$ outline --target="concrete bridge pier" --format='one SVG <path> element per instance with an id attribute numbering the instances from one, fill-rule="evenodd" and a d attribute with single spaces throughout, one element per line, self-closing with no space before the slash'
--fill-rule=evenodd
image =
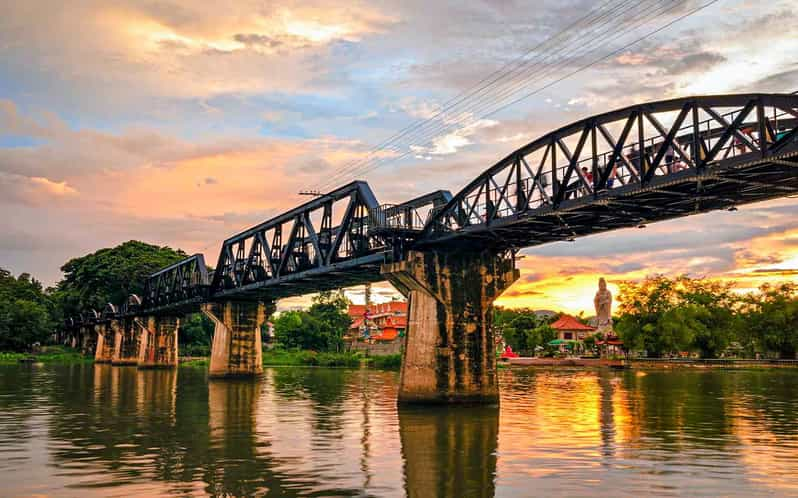
<path id="1" fill-rule="evenodd" d="M 411 251 L 404 261 L 383 265 L 382 274 L 409 299 L 408 324 L 398 397 L 399 403 L 497 403 L 499 399 L 494 335 L 492 328 L 493 301 L 519 277 L 512 252 L 421 252 Z"/>
<path id="2" fill-rule="evenodd" d="M 111 327 L 110 323 L 98 323 L 95 327 L 97 334 L 97 342 L 94 363 L 111 363 L 113 359 L 115 342 L 115 334 Z"/>
<path id="3" fill-rule="evenodd" d="M 114 365 L 137 365 L 138 361 L 139 346 L 139 342 L 141 338 L 140 329 L 134 322 L 135 318 L 123 318 L 120 320 L 112 320 L 111 325 L 114 335 L 114 351 L 111 363 Z"/>
<path id="4" fill-rule="evenodd" d="M 253 377 L 263 374 L 261 327 L 275 308 L 275 302 L 265 303 L 261 301 L 256 302 L 231 300 L 204 304 L 202 308 L 203 313 L 213 321 L 215 326 L 209 370 L 209 377 Z"/>
<path id="5" fill-rule="evenodd" d="M 81 354 L 86 355 L 91 355 L 96 349 L 97 338 L 94 325 L 83 325 L 80 329 L 80 346 Z"/>
<path id="6" fill-rule="evenodd" d="M 140 329 L 141 338 L 139 342 L 138 363 L 139 368 L 175 368 L 178 364 L 178 333 L 180 322 L 179 316 L 148 316 L 135 321 Z"/>

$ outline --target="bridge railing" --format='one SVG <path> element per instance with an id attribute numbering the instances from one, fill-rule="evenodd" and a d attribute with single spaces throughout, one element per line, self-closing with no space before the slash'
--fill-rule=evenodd
<path id="1" fill-rule="evenodd" d="M 578 180 L 568 186 L 558 186 L 566 189 L 564 200 L 581 198 L 622 186 L 637 183 L 639 178 L 636 172 L 641 169 L 641 160 L 651 166 L 660 148 L 667 147 L 667 143 L 661 136 L 645 138 L 641 155 L 637 144 L 626 145 L 621 150 L 626 161 L 614 165 L 614 169 L 603 190 L 594 185 L 590 189 Z M 758 134 L 756 121 L 746 121 L 740 127 L 749 139 L 750 144 L 739 139 L 727 140 L 718 148 L 717 157 L 723 159 L 734 158 L 760 150 L 762 139 Z M 699 134 L 701 138 L 699 154 L 705 154 L 719 143 L 726 128 L 715 126 L 715 119 L 705 119 L 698 124 Z M 672 156 L 665 155 L 663 160 L 653 173 L 653 177 L 661 177 L 689 169 L 695 166 L 694 161 L 686 161 L 674 151 Z M 784 135 L 794 128 L 795 120 L 792 114 L 774 109 L 774 113 L 767 118 L 773 123 L 774 134 L 776 138 Z M 603 171 L 608 167 L 613 156 L 613 151 L 603 151 L 596 158 L 590 157 L 577 161 L 577 169 L 585 168 L 592 178 L 593 161 L 597 163 L 598 170 Z M 675 141 L 692 157 L 692 124 L 679 128 Z M 530 207 L 538 207 L 548 204 L 547 200 L 540 191 L 532 188 L 534 179 L 530 177 L 522 180 L 523 189 L 535 192 L 529 200 Z M 497 211 L 497 218 L 513 214 L 513 210 L 506 205 Z M 722 115 L 730 123 L 741 113 L 738 109 Z M 550 198 L 554 193 L 554 186 L 548 183 L 549 176 L 541 177 L 545 187 L 550 186 Z M 566 172 L 567 166 L 563 166 L 557 169 L 561 178 Z M 511 191 L 508 195 L 511 202 L 516 200 L 517 192 Z M 773 143 L 773 136 L 765 136 L 766 143 Z M 478 207 L 485 210 L 485 205 L 481 202 Z M 473 195 L 468 198 L 474 200 Z"/>
<path id="2" fill-rule="evenodd" d="M 425 239 L 474 227 L 488 226 L 495 220 L 519 215 L 533 209 L 558 209 L 574 200 L 587 197 L 598 198 L 611 190 L 626 186 L 645 187 L 658 177 L 678 174 L 683 171 L 702 172 L 722 161 L 769 156 L 796 138 L 796 119 L 798 115 L 798 95 L 778 95 L 747 94 L 688 98 L 635 106 L 582 120 L 555 131 L 519 149 L 489 169 L 472 182 L 427 223 L 424 232 Z"/>
<path id="3" fill-rule="evenodd" d="M 431 217 L 451 200 L 452 196 L 449 191 L 438 190 L 399 204 L 384 204 L 370 210 L 368 223 L 370 233 L 378 233 L 385 234 L 405 232 L 420 232 Z"/>
<path id="4" fill-rule="evenodd" d="M 394 204 L 383 204 L 369 211 L 369 228 L 372 230 L 376 229 L 383 230 L 399 230 L 422 231 L 426 221 L 416 208 L 404 207 Z"/>
<path id="5" fill-rule="evenodd" d="M 208 271 L 202 254 L 195 254 L 176 263 L 160 270 L 147 278 L 141 306 L 144 308 L 151 309 L 203 298 L 207 296 L 207 291 L 210 283 Z M 133 304 L 128 300 L 128 306 Z"/>

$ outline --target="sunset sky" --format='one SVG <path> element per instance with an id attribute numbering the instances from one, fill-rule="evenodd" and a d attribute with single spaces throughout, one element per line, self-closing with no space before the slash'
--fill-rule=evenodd
<path id="1" fill-rule="evenodd" d="M 60 266 L 68 259 L 131 239 L 204 253 L 209 262 L 215 261 L 222 239 L 304 201 L 298 191 L 320 186 L 346 163 L 365 156 L 372 147 L 417 119 L 430 117 L 445 102 L 575 20 L 597 2 L 578 0 L 510 1 L 244 1 L 133 0 L 61 2 L 30 0 L 0 3 L 0 267 L 32 274 L 49 286 L 61 278 Z M 746 92 L 790 92 L 798 90 L 798 11 L 793 0 L 721 0 L 706 9 L 501 112 L 464 129 L 438 137 L 409 156 L 364 175 L 381 202 L 398 202 L 441 187 L 455 192 L 498 159 L 540 135 L 575 120 L 632 103 L 703 93 Z M 785 199 L 719 212 L 524 250 L 520 278 L 498 304 L 590 313 L 598 276 L 605 276 L 617 292 L 616 282 L 657 273 L 708 276 L 738 281 L 741 289 L 755 288 L 762 283 L 795 278 L 798 273 L 798 199 Z M 685 10 L 706 2 L 687 2 Z M 376 289 L 384 299 L 389 290 Z"/>

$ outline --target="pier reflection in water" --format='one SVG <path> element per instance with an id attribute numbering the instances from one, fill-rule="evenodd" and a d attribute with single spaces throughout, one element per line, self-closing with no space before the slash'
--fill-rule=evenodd
<path id="1" fill-rule="evenodd" d="M 399 410 L 400 432 L 405 474 L 405 487 L 407 496 L 417 498 L 432 496 L 461 497 L 476 497 L 493 496 L 496 467 L 496 454 L 499 425 L 499 406 L 456 407 L 423 407 L 403 408 Z"/>
<path id="2" fill-rule="evenodd" d="M 152 370 L 89 364 L 65 366 L 0 366 L 0 479 L 7 496 L 116 496 L 225 495 L 262 496 L 337 495 L 394 496 L 665 495 L 674 494 L 747 496 L 798 493 L 798 372 L 792 370 L 636 372 L 537 370 L 508 370 L 501 372 L 502 396 L 501 407 L 396 408 L 397 374 L 364 370 L 268 369 L 260 381 L 208 381 L 203 369 Z"/>

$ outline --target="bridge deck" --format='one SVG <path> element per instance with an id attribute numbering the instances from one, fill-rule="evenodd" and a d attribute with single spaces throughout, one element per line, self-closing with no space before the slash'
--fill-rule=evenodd
<path id="1" fill-rule="evenodd" d="M 563 201 L 558 208 L 548 205 L 524 212 L 498 218 L 489 225 L 481 224 L 467 226 L 456 232 L 446 234 L 420 244 L 432 246 L 445 246 L 456 241 L 464 247 L 481 247 L 488 245 L 519 248 L 527 247 L 675 218 L 798 194 L 798 151 L 792 151 L 765 160 L 753 153 L 738 157 L 703 172 L 690 169 L 655 178 L 647 185 L 631 184 L 597 192 L 593 195 Z"/>

